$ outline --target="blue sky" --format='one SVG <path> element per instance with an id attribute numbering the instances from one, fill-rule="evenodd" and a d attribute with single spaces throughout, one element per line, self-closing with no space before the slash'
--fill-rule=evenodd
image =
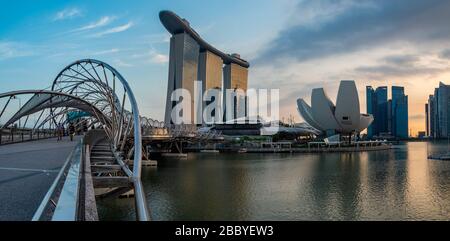
<path id="1" fill-rule="evenodd" d="M 257 45 L 262 45 L 281 24 L 284 12 L 283 5 L 274 5 L 272 1 L 253 0 L 249 1 L 81 1 L 48 1 L 2 1 L 0 11 L 0 92 L 20 89 L 45 88 L 49 86 L 56 75 L 63 67 L 78 59 L 93 58 L 107 62 L 118 69 L 130 83 L 138 99 L 142 113 L 154 118 L 162 118 L 167 84 L 169 35 L 160 22 L 158 15 L 159 11 L 167 9 L 173 11 L 189 20 L 199 33 L 216 46 L 227 52 L 238 52 L 246 56 L 254 55 Z M 259 11 L 253 11 L 256 5 Z"/>
<path id="2" fill-rule="evenodd" d="M 334 99 L 340 79 L 352 79 L 356 81 L 360 94 L 361 109 L 365 110 L 365 85 L 403 85 L 409 97 L 410 113 L 410 126 L 414 132 L 424 129 L 423 105 L 440 81 L 450 84 L 450 1 L 439 0 L 248 0 L 208 1 L 204 0 L 164 1 L 10 1 L 2 0 L 0 11 L 0 92 L 19 89 L 47 88 L 61 69 L 75 60 L 85 58 L 95 58 L 109 63 L 121 72 L 131 85 L 139 102 L 141 113 L 149 117 L 162 119 L 167 85 L 169 35 L 159 21 L 158 14 L 160 10 L 171 10 L 190 21 L 191 25 L 210 43 L 225 52 L 237 52 L 251 63 L 249 78 L 249 87 L 264 88 L 279 88 L 281 96 L 281 114 L 287 118 L 291 113 L 297 120 L 302 121 L 295 108 L 296 99 L 301 97 L 307 100 L 313 87 L 325 87 L 329 95 Z"/>

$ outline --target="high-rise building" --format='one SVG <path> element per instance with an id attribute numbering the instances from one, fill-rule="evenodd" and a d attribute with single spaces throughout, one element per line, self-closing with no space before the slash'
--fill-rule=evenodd
<path id="1" fill-rule="evenodd" d="M 241 90 L 245 93 L 247 91 L 248 81 L 248 69 L 233 63 L 224 66 L 223 70 L 224 80 L 224 89 L 235 90 Z M 225 113 L 227 108 L 232 108 L 233 117 L 229 118 L 234 119 L 240 118 L 246 116 L 246 101 L 245 96 L 241 96 L 233 96 L 234 100 L 231 104 L 232 106 L 225 106 Z M 226 94 L 224 92 L 224 103 L 227 103 Z M 239 56 L 234 55 L 238 58 Z M 224 119 L 228 121 L 229 119 Z M 223 117 L 227 118 L 226 116 Z"/>
<path id="2" fill-rule="evenodd" d="M 388 101 L 388 88 L 385 86 L 379 87 L 374 90 L 371 86 L 366 86 L 367 108 L 368 113 L 374 115 L 374 121 L 368 130 L 368 137 L 371 138 L 375 136 L 388 135 L 398 138 L 408 138 L 408 96 L 404 96 L 404 87 L 392 86 L 392 99 Z"/>
<path id="3" fill-rule="evenodd" d="M 377 119 L 378 117 L 377 125 L 377 129 L 379 134 L 383 133 L 387 133 L 389 132 L 388 125 L 388 91 L 386 86 L 381 86 L 383 87 L 378 87 L 375 91 L 377 107 L 377 116 L 373 118 Z"/>
<path id="4" fill-rule="evenodd" d="M 217 55 L 207 50 L 201 52 L 199 58 L 198 73 L 198 77 L 199 81 L 202 81 L 202 90 L 203 94 L 207 90 L 215 89 L 222 93 L 222 72 L 223 60 Z M 211 96 L 211 101 L 202 102 L 203 109 L 212 102 L 217 101 L 215 102 L 221 103 L 221 99 L 216 100 L 214 96 Z M 221 115 L 213 110 L 211 118 L 218 120 L 222 119 Z M 201 116 L 200 116 L 197 123 L 203 123 Z M 209 122 L 213 120 L 207 120 Z"/>
<path id="5" fill-rule="evenodd" d="M 394 118 L 392 110 L 393 104 L 392 106 L 392 101 L 390 98 L 387 103 L 387 134 L 388 132 L 391 136 L 393 132 L 393 124 Z"/>
<path id="6" fill-rule="evenodd" d="M 434 138 L 439 138 L 438 132 L 439 134 L 438 115 L 438 94 L 439 88 L 435 88 L 434 94 L 432 95 L 430 95 L 429 103 L 430 123 L 431 121 L 430 128 L 430 135 Z"/>
<path id="7" fill-rule="evenodd" d="M 429 116 L 430 118 L 429 109 L 429 105 L 427 102 L 425 105 L 425 116 L 426 128 L 425 132 L 426 136 L 430 136 L 430 121 Z"/>
<path id="8" fill-rule="evenodd" d="M 445 84 L 441 82 L 439 87 L 438 89 L 437 108 L 438 112 L 437 110 L 438 119 L 437 117 L 438 125 L 438 136 L 442 138 L 446 138 L 449 137 L 449 116 L 448 116 L 450 112 L 449 110 L 450 104 L 449 106 L 450 96 L 450 86 Z"/>
<path id="9" fill-rule="evenodd" d="M 188 34 L 184 33 L 180 33 L 172 36 L 170 40 L 169 76 L 167 94 L 165 118 L 165 123 L 171 123 L 171 114 L 172 110 L 179 101 L 172 101 L 171 98 L 172 92 L 178 89 L 185 89 L 189 91 L 192 97 L 189 103 L 185 103 L 190 110 L 189 113 L 183 111 L 182 116 L 187 114 L 191 116 L 191 125 L 194 120 L 194 85 L 196 80 L 198 80 L 198 69 L 199 53 L 200 47 L 196 41 Z"/>
<path id="10" fill-rule="evenodd" d="M 436 138 L 446 138 L 450 137 L 450 85 L 447 85 L 441 82 L 438 88 L 435 88 L 434 95 L 430 95 L 428 101 L 428 112 L 427 116 L 429 121 L 429 136 Z"/>
<path id="11" fill-rule="evenodd" d="M 368 114 L 372 114 L 374 117 L 374 122 L 369 126 L 368 133 L 369 138 L 377 135 L 377 136 L 381 134 L 388 133 L 388 108 L 387 87 L 385 86 L 376 88 L 375 91 L 371 86 L 367 86 L 366 88 L 367 106 L 367 110 Z"/>
<path id="12" fill-rule="evenodd" d="M 436 118 L 435 111 L 435 96 L 433 95 L 429 95 L 428 104 L 427 103 L 428 111 L 425 113 L 427 113 L 428 127 L 428 133 L 427 135 L 434 138 L 435 136 L 436 131 L 435 130 L 435 116 Z"/>
<path id="13" fill-rule="evenodd" d="M 183 108 L 181 116 L 190 115 L 191 123 L 183 123 L 186 124 L 202 124 L 203 119 L 201 110 L 208 104 L 200 100 L 196 100 L 197 95 L 200 91 L 204 94 L 205 90 L 213 89 L 217 89 L 221 90 L 223 94 L 227 88 L 231 89 L 236 87 L 245 91 L 247 90 L 248 72 L 249 63 L 241 58 L 238 54 L 226 54 L 212 46 L 200 37 L 200 36 L 190 25 L 188 21 L 169 11 L 161 11 L 159 15 L 161 21 L 164 26 L 172 35 L 170 42 L 170 49 L 169 72 L 165 119 L 165 124 L 173 124 L 172 115 L 173 108 L 181 101 L 183 101 Z M 186 89 L 191 95 L 191 99 L 190 103 L 185 103 L 183 99 L 172 101 L 172 92 L 178 89 Z M 237 101 L 232 109 L 239 110 L 246 107 L 246 100 L 241 102 Z M 202 81 L 202 90 L 195 89 L 195 81 Z M 221 102 L 222 109 L 227 109 L 222 100 L 215 100 Z M 215 120 L 218 121 L 223 119 L 221 117 Z M 215 117 L 220 113 L 213 113 Z M 184 111 L 188 107 L 190 111 Z"/>
<path id="14" fill-rule="evenodd" d="M 375 93 L 374 89 L 370 86 L 367 86 L 366 89 L 366 99 L 367 113 L 372 115 L 375 116 L 376 114 L 375 112 L 377 108 L 376 107 L 376 102 Z M 370 138 L 373 137 L 374 133 L 376 133 L 378 132 L 376 126 L 376 125 L 373 121 L 372 123 L 367 129 L 367 134 Z"/>
<path id="15" fill-rule="evenodd" d="M 404 93 L 404 87 L 396 86 L 392 86 L 392 98 L 390 114 L 392 116 L 391 121 L 391 132 L 393 136 L 400 138 L 408 138 L 408 97 Z"/>

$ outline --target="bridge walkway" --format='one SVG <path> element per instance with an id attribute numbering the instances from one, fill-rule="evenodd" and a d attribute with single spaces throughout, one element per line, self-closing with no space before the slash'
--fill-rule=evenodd
<path id="1" fill-rule="evenodd" d="M 52 184 L 69 155 L 78 143 L 81 137 L 77 137 L 71 142 L 67 136 L 63 140 L 58 142 L 55 138 L 0 146 L 0 220 L 31 220 L 36 210 Z"/>

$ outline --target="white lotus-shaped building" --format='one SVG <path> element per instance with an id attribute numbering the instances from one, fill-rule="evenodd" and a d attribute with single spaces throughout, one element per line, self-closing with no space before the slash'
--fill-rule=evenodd
<path id="1" fill-rule="evenodd" d="M 336 102 L 336 106 L 329 98 L 323 88 L 317 88 L 312 90 L 311 101 L 311 107 L 301 98 L 297 100 L 298 111 L 305 121 L 317 130 L 328 133 L 334 133 L 347 134 L 358 133 L 364 130 L 373 122 L 373 115 L 363 114 L 360 113 L 360 104 L 357 89 L 354 81 L 344 80 L 346 81 L 341 81 Z"/>

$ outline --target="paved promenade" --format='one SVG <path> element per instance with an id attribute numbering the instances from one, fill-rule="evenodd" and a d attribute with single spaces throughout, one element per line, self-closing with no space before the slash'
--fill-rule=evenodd
<path id="1" fill-rule="evenodd" d="M 66 136 L 63 141 L 56 142 L 56 139 L 50 139 L 0 146 L 0 220 L 30 220 L 50 187 L 67 158 L 78 142 L 79 138 L 76 138 L 72 143 Z"/>

